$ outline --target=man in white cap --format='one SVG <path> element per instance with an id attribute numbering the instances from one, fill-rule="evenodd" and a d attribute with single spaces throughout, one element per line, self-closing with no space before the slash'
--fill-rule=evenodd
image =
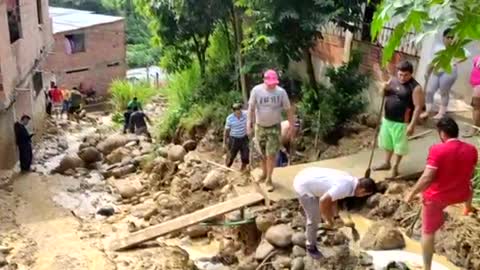
<path id="1" fill-rule="evenodd" d="M 280 148 L 280 141 L 281 129 L 280 125 L 282 121 L 282 112 L 286 110 L 290 126 L 289 136 L 292 136 L 292 132 L 294 125 L 294 116 L 287 93 L 284 89 L 278 86 L 279 82 L 277 73 L 273 70 L 269 70 L 264 73 L 264 83 L 258 85 L 253 88 L 250 95 L 247 126 L 247 134 L 252 135 L 252 128 L 255 127 L 255 143 L 262 156 L 262 167 L 263 173 L 260 180 L 266 180 L 266 185 L 269 192 L 273 191 L 272 175 L 275 164 L 275 158 Z"/>

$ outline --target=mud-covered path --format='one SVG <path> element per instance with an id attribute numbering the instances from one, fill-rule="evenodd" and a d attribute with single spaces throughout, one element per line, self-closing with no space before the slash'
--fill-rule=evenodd
<path id="1" fill-rule="evenodd" d="M 109 261 L 102 251 L 97 248 L 89 241 L 81 238 L 80 221 L 71 214 L 69 210 L 60 207 L 55 204 L 52 199 L 53 195 L 51 190 L 61 181 L 68 181 L 65 177 L 54 175 L 42 176 L 35 174 L 29 174 L 18 177 L 15 181 L 13 187 L 14 194 L 20 198 L 16 211 L 16 221 L 19 225 L 24 237 L 32 240 L 36 243 L 35 262 L 28 268 L 37 270 L 84 269 L 115 269 L 114 264 Z"/>

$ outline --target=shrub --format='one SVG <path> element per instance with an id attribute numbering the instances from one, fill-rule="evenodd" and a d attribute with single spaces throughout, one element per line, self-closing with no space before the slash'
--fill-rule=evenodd
<path id="1" fill-rule="evenodd" d="M 329 79 L 331 84 L 330 90 L 330 101 L 336 120 L 336 124 L 341 124 L 350 119 L 364 110 L 366 105 L 366 100 L 364 94 L 369 85 L 369 76 L 364 74 L 360 73 L 359 69 L 361 61 L 361 55 L 357 52 L 352 53 L 352 60 L 338 68 L 331 68 L 327 69 L 326 75 Z"/>
<path id="2" fill-rule="evenodd" d="M 360 55 L 355 53 L 352 60 L 338 68 L 328 68 L 326 75 L 330 82 L 330 85 L 322 84 L 318 84 L 316 89 L 308 85 L 302 87 L 302 98 L 299 104 L 299 111 L 306 127 L 309 127 L 311 131 L 320 136 L 326 135 L 333 130 L 333 128 L 341 125 L 364 110 L 366 103 L 364 92 L 367 88 L 369 84 L 369 76 L 359 73 L 360 59 Z"/>
<path id="3" fill-rule="evenodd" d="M 114 80 L 110 86 L 111 102 L 115 112 L 122 112 L 126 110 L 129 101 L 136 97 L 144 105 L 148 104 L 152 99 L 159 91 L 148 84 L 149 83 L 144 82 L 137 84 L 133 84 L 125 80 Z"/>
<path id="4" fill-rule="evenodd" d="M 158 122 L 156 128 L 156 135 L 162 140 L 169 140 L 173 137 L 183 115 L 188 111 L 189 107 L 193 104 L 195 92 L 201 85 L 201 79 L 198 65 L 194 64 L 189 68 L 174 74 L 169 77 L 167 87 L 163 90 L 168 101 L 168 106 L 162 117 Z"/>

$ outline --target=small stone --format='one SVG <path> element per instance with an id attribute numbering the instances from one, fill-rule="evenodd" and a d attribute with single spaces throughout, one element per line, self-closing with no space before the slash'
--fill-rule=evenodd
<path id="1" fill-rule="evenodd" d="M 185 232 L 185 235 L 187 235 L 191 238 L 198 238 L 207 236 L 208 232 L 210 231 L 209 227 L 200 225 L 195 225 L 188 227 Z"/>
<path id="2" fill-rule="evenodd" d="M 172 145 L 168 150 L 168 159 L 174 162 L 179 161 L 183 161 L 184 158 L 187 153 L 185 149 L 180 145 Z"/>
<path id="3" fill-rule="evenodd" d="M 257 266 L 258 268 L 258 263 L 255 261 L 247 261 L 245 262 L 241 261 L 238 265 L 236 269 L 237 270 L 256 270 Z"/>
<path id="4" fill-rule="evenodd" d="M 107 217 L 111 216 L 115 213 L 115 209 L 113 207 L 109 206 L 108 207 L 104 207 L 100 208 L 97 212 L 98 215 L 106 216 Z"/>
<path id="5" fill-rule="evenodd" d="M 261 261 L 265 259 L 271 252 L 275 250 L 275 247 L 265 240 L 262 240 L 258 246 L 255 252 L 255 259 L 259 261 Z"/>
<path id="6" fill-rule="evenodd" d="M 360 265 L 365 266 L 369 266 L 373 265 L 373 257 L 367 253 L 365 252 L 360 252 L 359 257 Z"/>
<path id="7" fill-rule="evenodd" d="M 112 172 L 112 176 L 114 176 L 116 178 L 121 178 L 126 175 L 132 173 L 136 171 L 136 167 L 132 164 L 131 164 L 118 168 L 114 169 Z"/>
<path id="8" fill-rule="evenodd" d="M 193 151 L 195 150 L 197 146 L 197 142 L 193 140 L 188 140 L 182 144 L 183 148 L 188 152 Z"/>
<path id="9" fill-rule="evenodd" d="M 203 185 L 207 190 L 211 190 L 215 189 L 220 186 L 222 181 L 223 175 L 221 171 L 219 170 L 213 170 L 209 172 L 203 181 Z"/>
<path id="10" fill-rule="evenodd" d="M 367 199 L 366 206 L 371 209 L 374 208 L 379 205 L 381 197 L 384 195 L 378 193 L 371 196 Z"/>
<path id="11" fill-rule="evenodd" d="M 125 184 L 126 185 L 121 185 L 117 186 L 119 194 L 120 194 L 122 198 L 127 199 L 132 197 L 136 195 L 138 191 L 137 190 L 135 187 Z"/>
<path id="12" fill-rule="evenodd" d="M 298 258 L 294 258 L 291 263 L 291 270 L 304 270 L 304 261 L 303 257 L 296 257 Z"/>
<path id="13" fill-rule="evenodd" d="M 277 247 L 284 248 L 290 246 L 292 243 L 292 237 L 293 231 L 288 225 L 284 224 L 281 224 L 270 227 L 265 234 L 265 239 L 272 244 Z"/>
<path id="14" fill-rule="evenodd" d="M 284 256 L 278 256 L 273 260 L 272 265 L 275 270 L 281 270 L 290 268 L 292 259 L 290 257 Z"/>
<path id="15" fill-rule="evenodd" d="M 256 217 L 255 222 L 258 230 L 262 232 L 263 233 L 265 232 L 273 225 L 274 219 L 273 215 L 260 215 Z"/>
<path id="16" fill-rule="evenodd" d="M 295 245 L 305 248 L 306 246 L 306 237 L 305 232 L 297 232 L 292 235 L 292 243 Z"/>
<path id="17" fill-rule="evenodd" d="M 0 253 L 0 267 L 7 266 L 8 264 L 8 263 L 4 254 L 2 253 Z"/>
<path id="18" fill-rule="evenodd" d="M 164 147 L 159 147 L 161 148 L 158 148 L 156 152 L 157 152 L 157 153 L 160 157 L 167 158 L 168 156 L 168 148 Z"/>
<path id="19" fill-rule="evenodd" d="M 292 250 L 292 255 L 295 257 L 302 257 L 306 256 L 306 250 L 302 247 L 295 245 Z"/>
<path id="20" fill-rule="evenodd" d="M 8 247 L 0 245 L 0 253 L 6 254 L 10 253 L 11 249 L 12 251 L 13 249 L 12 247 Z"/>

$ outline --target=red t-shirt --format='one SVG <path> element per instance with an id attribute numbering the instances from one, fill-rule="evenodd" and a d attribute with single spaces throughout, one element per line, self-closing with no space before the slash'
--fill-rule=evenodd
<path id="1" fill-rule="evenodd" d="M 62 91 L 58 88 L 54 88 L 50 90 L 50 93 L 52 100 L 53 103 L 61 103 L 63 100 L 63 95 Z"/>
<path id="2" fill-rule="evenodd" d="M 477 149 L 472 145 L 461 141 L 457 139 L 452 139 L 442 143 L 431 146 L 427 160 L 427 167 L 437 169 L 433 180 L 429 187 L 423 193 L 424 199 L 432 201 L 438 201 L 449 204 L 458 203 L 467 200 L 471 194 L 472 190 L 471 181 L 478 158 Z"/>

